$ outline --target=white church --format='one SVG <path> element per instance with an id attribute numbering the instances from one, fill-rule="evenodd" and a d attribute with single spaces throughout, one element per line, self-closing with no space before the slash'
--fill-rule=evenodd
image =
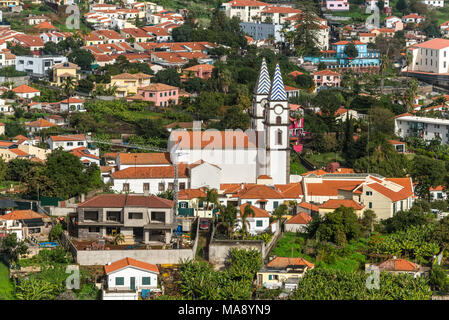
<path id="1" fill-rule="evenodd" d="M 272 82 L 266 65 L 265 58 L 262 63 L 252 102 L 251 119 L 251 128 L 245 131 L 239 130 L 227 130 L 223 131 L 213 130 L 201 131 L 200 126 L 192 131 L 178 130 L 172 131 L 168 143 L 168 149 L 171 153 L 172 161 L 188 164 L 190 168 L 191 188 L 198 188 L 203 186 L 217 187 L 221 184 L 234 183 L 255 183 L 261 179 L 271 181 L 272 184 L 285 184 L 290 182 L 289 109 L 289 105 L 279 66 L 277 63 Z"/>

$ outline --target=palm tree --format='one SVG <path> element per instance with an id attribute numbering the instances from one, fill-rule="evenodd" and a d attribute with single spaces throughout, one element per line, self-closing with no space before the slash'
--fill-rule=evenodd
<path id="1" fill-rule="evenodd" d="M 125 239 L 123 234 L 121 233 L 117 233 L 114 237 L 114 245 L 118 245 L 125 242 Z"/>
<path id="2" fill-rule="evenodd" d="M 218 194 L 216 189 L 212 189 L 206 188 L 205 190 L 206 196 L 200 198 L 200 201 L 206 201 L 206 206 L 202 206 L 204 211 L 209 210 L 209 206 L 210 204 L 214 204 L 214 206 L 217 206 L 218 202 Z"/>
<path id="3" fill-rule="evenodd" d="M 283 204 L 281 204 L 274 210 L 273 215 L 278 221 L 279 230 L 281 230 L 283 216 L 287 214 L 288 213 L 288 209 L 287 205 Z"/>
<path id="4" fill-rule="evenodd" d="M 244 208 L 243 213 L 242 212 L 240 213 L 242 225 L 242 232 L 245 236 L 247 233 L 247 225 L 249 225 L 248 218 L 249 216 L 254 217 L 255 215 L 255 213 L 250 204 L 246 204 Z"/>
<path id="5" fill-rule="evenodd" d="M 74 78 L 72 77 L 66 77 L 62 85 L 63 90 L 67 98 L 67 99 L 68 106 L 70 107 L 70 103 L 70 99 L 74 91 L 76 84 L 76 82 Z M 70 109 L 69 107 L 69 113 L 70 111 Z"/>
<path id="6" fill-rule="evenodd" d="M 237 208 L 231 204 L 226 205 L 228 206 L 221 206 L 219 207 L 221 220 L 220 225 L 221 225 L 225 226 L 228 231 L 228 235 L 232 240 L 233 236 L 233 229 L 235 225 L 237 218 Z"/>

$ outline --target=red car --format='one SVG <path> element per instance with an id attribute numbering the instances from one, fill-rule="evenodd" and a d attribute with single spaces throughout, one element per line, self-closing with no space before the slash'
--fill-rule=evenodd
<path id="1" fill-rule="evenodd" d="M 201 219 L 200 222 L 200 227 L 198 227 L 202 230 L 208 230 L 210 226 L 210 223 L 208 219 Z"/>

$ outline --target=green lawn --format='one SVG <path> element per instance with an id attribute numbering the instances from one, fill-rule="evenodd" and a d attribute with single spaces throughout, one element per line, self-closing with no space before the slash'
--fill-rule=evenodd
<path id="1" fill-rule="evenodd" d="M 329 152 L 327 153 L 323 153 L 319 154 L 319 153 L 306 156 L 306 159 L 315 164 L 318 168 L 325 167 L 328 163 L 336 161 L 340 162 L 341 165 L 344 161 L 343 157 L 342 157 L 341 153 L 337 152 L 337 153 L 333 152 Z"/>
<path id="2" fill-rule="evenodd" d="M 0 300 L 14 300 L 14 286 L 9 277 L 9 270 L 7 266 L 0 262 Z"/>
<path id="3" fill-rule="evenodd" d="M 436 15 L 438 19 L 438 24 L 440 24 L 449 20 L 449 7 L 443 7 L 445 8 L 440 8 L 437 10 L 436 11 Z"/>
<path id="4" fill-rule="evenodd" d="M 291 161 L 290 166 L 290 174 L 293 174 L 300 175 L 307 172 L 307 169 L 302 166 L 302 164 L 297 161 Z"/>

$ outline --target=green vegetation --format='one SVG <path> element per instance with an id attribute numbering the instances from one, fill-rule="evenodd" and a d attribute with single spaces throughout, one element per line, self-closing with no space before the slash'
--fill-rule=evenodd
<path id="1" fill-rule="evenodd" d="M 2 263 L 0 263 L 0 300 L 14 300 L 14 285 L 9 276 L 9 270 L 7 266 Z"/>

